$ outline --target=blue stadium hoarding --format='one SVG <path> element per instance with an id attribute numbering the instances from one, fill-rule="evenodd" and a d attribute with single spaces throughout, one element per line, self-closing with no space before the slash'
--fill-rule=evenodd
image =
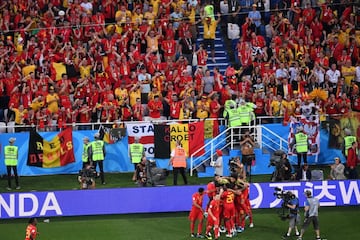
<path id="1" fill-rule="evenodd" d="M 163 212 L 177 212 L 190 210 L 191 206 L 191 196 L 200 186 L 170 186 L 168 187 L 130 188 L 104 189 L 86 190 L 53 191 L 49 192 L 5 193 L 0 193 L 0 219 L 39 217 L 72 216 L 91 215 L 120 214 Z M 360 205 L 360 180 L 344 180 L 341 181 L 288 182 L 256 183 L 251 184 L 250 193 L 250 199 L 253 208 L 277 208 L 281 206 L 281 200 L 274 196 L 274 191 L 275 187 L 281 188 L 285 191 L 291 191 L 298 195 L 300 200 L 300 204 L 302 207 L 306 197 L 302 193 L 308 189 L 312 191 L 314 196 L 319 198 L 321 206 L 339 206 Z M 205 196 L 204 207 L 207 201 Z"/>

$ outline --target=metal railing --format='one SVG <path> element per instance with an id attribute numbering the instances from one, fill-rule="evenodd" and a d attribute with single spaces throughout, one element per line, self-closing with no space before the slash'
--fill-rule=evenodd
<path id="1" fill-rule="evenodd" d="M 72 127 L 74 131 L 79 130 L 95 130 L 99 129 L 102 125 L 107 127 L 118 126 L 126 126 L 126 124 L 135 123 L 141 124 L 144 123 L 165 124 L 176 123 L 191 123 L 201 121 L 205 119 L 198 119 L 194 118 L 194 119 L 173 120 L 165 119 L 150 119 L 143 121 L 124 121 L 104 122 L 76 123 L 64 123 L 60 126 L 56 123 L 49 125 L 45 126 L 42 130 L 39 125 L 16 125 L 14 121 L 7 122 L 0 122 L 0 133 L 6 133 L 23 132 L 33 130 L 40 131 L 38 132 L 58 131 L 67 127 Z M 215 119 L 217 118 L 206 118 L 205 120 L 217 120 L 221 124 L 226 124 L 226 120 L 223 118 Z"/>
<path id="2" fill-rule="evenodd" d="M 288 148 L 288 140 L 282 137 L 265 126 L 263 125 L 259 125 L 258 131 L 258 135 L 261 136 L 261 141 L 258 141 L 260 149 L 261 148 L 263 148 L 265 146 L 270 149 L 274 151 L 279 150 L 287 150 Z M 263 140 L 268 140 L 271 144 Z M 265 131 L 269 134 L 264 134 L 264 132 Z M 275 137 L 275 140 L 272 138 L 271 137 L 271 136 Z"/>
<path id="3" fill-rule="evenodd" d="M 286 139 L 280 136 L 263 125 L 250 125 L 252 126 L 230 127 L 228 128 L 202 147 L 200 148 L 190 156 L 190 176 L 193 176 L 195 170 L 196 170 L 208 161 L 213 161 L 214 157 L 214 152 L 216 148 L 222 150 L 226 148 L 234 149 L 235 139 L 240 139 L 242 129 L 249 129 L 250 133 L 254 140 L 256 145 L 261 149 L 266 148 L 273 151 L 280 150 L 287 152 L 288 147 L 288 143 Z M 201 156 L 195 156 L 200 152 L 210 147 L 210 151 L 206 152 Z M 218 140 L 223 139 L 222 142 Z M 264 134 L 265 131 L 268 134 Z"/>

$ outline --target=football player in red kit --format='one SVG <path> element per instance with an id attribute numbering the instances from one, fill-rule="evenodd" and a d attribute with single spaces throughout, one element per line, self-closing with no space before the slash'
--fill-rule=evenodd
<path id="1" fill-rule="evenodd" d="M 190 223 L 191 237 L 203 238 L 205 237 L 201 234 L 202 232 L 203 221 L 204 215 L 204 211 L 202 207 L 203 201 L 204 192 L 204 188 L 199 188 L 197 192 L 192 195 L 192 208 L 190 212 L 189 217 Z M 195 236 L 194 232 L 195 226 L 196 221 L 198 221 L 198 226 L 197 233 Z"/>
<path id="2" fill-rule="evenodd" d="M 208 218 L 207 222 L 206 231 L 205 237 L 208 239 L 212 239 L 212 236 L 210 231 L 214 228 L 214 233 L 215 239 L 218 239 L 219 235 L 220 214 L 221 209 L 220 204 L 220 195 L 222 194 L 222 190 L 220 190 L 220 193 L 214 196 L 209 205 L 208 210 Z"/>
<path id="3" fill-rule="evenodd" d="M 231 186 L 223 186 L 224 191 L 221 196 L 221 198 L 223 201 L 223 214 L 225 225 L 225 227 L 227 231 L 226 237 L 232 237 L 232 232 L 234 228 L 234 221 L 235 211 L 234 200 L 235 196 L 234 194 L 234 190 L 229 187 Z"/>

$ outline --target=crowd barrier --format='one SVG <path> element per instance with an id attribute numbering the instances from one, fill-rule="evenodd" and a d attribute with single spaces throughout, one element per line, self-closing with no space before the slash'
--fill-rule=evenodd
<path id="1" fill-rule="evenodd" d="M 164 212 L 178 212 L 189 211 L 191 208 L 192 200 L 191 196 L 200 187 L 206 186 L 174 186 L 168 187 L 128 188 L 89 190 L 77 190 L 42 192 L 12 193 L 0 193 L 0 219 L 18 218 L 39 217 L 73 216 L 90 215 L 122 214 Z M 305 200 L 304 191 L 310 189 L 315 197 L 319 198 L 321 206 L 339 206 L 360 205 L 360 195 L 359 188 L 360 180 L 345 180 L 341 181 L 288 182 L 270 183 L 252 183 L 250 187 L 250 197 L 252 208 L 279 208 L 282 200 L 273 195 L 276 186 L 284 191 L 291 191 L 299 197 L 300 206 L 302 207 Z M 208 200 L 207 195 L 204 198 L 204 207 Z"/>
<path id="2" fill-rule="evenodd" d="M 4 163 L 3 147 L 8 145 L 8 138 L 13 137 L 17 138 L 15 145 L 19 147 L 18 173 L 22 176 L 47 175 L 54 174 L 71 174 L 78 173 L 82 165 L 81 157 L 83 149 L 83 144 L 82 139 L 86 136 L 92 140 L 96 130 L 81 130 L 77 131 L 73 131 L 73 146 L 75 158 L 76 161 L 65 166 L 52 168 L 43 168 L 28 166 L 27 165 L 29 138 L 29 132 L 13 133 L 8 133 L 0 134 L 0 175 L 6 174 L 6 169 Z M 128 154 L 128 137 L 124 137 L 119 141 L 113 144 L 106 144 L 106 150 L 107 154 L 104 163 L 104 170 L 107 172 L 129 172 L 133 171 L 133 166 L 130 162 Z M 310 156 L 308 159 L 309 164 L 332 164 L 334 157 L 339 156 L 344 163 L 345 160 L 340 150 L 328 148 L 329 133 L 324 129 L 320 129 L 320 154 L 317 156 Z M 289 132 L 289 126 L 284 126 L 281 124 L 267 124 L 266 127 L 277 133 L 280 136 L 286 139 Z M 59 132 L 38 132 L 44 139 L 49 140 L 53 139 Z M 167 168 L 169 159 L 155 159 L 159 168 Z M 293 162 L 296 162 L 296 156 L 292 156 L 289 158 L 293 158 Z M 210 140 L 208 138 L 205 143 Z"/>

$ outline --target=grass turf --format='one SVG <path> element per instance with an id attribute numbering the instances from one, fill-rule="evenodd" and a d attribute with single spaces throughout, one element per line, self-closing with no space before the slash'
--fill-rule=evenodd
<path id="1" fill-rule="evenodd" d="M 20 182 L 21 190 L 18 191 L 27 192 L 34 190 L 39 191 L 68 190 L 80 188 L 77 179 L 77 175 L 65 174 L 63 175 L 54 175 L 36 176 L 32 176 L 20 177 Z M 136 186 L 132 180 L 132 173 L 105 173 L 105 177 L 106 185 L 100 185 L 100 179 L 96 179 L 96 188 L 111 188 L 128 187 L 132 187 Z M 207 184 L 212 178 L 199 178 L 196 176 L 192 177 L 188 176 L 188 181 L 190 185 Z M 266 182 L 270 180 L 270 175 L 253 175 L 252 178 L 252 182 Z M 6 191 L 7 183 L 6 177 L 1 180 L 1 187 L 0 192 Z M 171 173 L 167 179 L 167 185 L 170 186 L 172 185 L 172 175 Z M 178 178 L 178 184 L 183 184 L 182 178 L 180 175 Z M 14 180 L 12 180 L 12 184 L 14 185 Z"/>
<path id="2" fill-rule="evenodd" d="M 15 191 L 25 192 L 34 191 L 32 190 L 41 191 L 66 190 L 79 189 L 79 184 L 77 181 L 77 174 L 62 174 L 60 175 L 31 176 L 20 177 L 21 190 L 17 190 Z M 105 173 L 105 178 L 107 185 L 100 185 L 100 179 L 96 180 L 97 184 L 96 188 L 107 188 L 130 187 L 134 187 L 134 183 L 131 181 L 132 177 L 132 173 Z M 190 185 L 195 185 L 206 184 L 213 178 L 199 178 L 195 175 L 192 177 L 188 176 L 188 181 Z M 251 182 L 269 182 L 272 175 L 251 175 Z M 329 166 L 311 166 L 310 169 L 316 169 L 323 170 L 325 179 L 329 176 L 330 168 Z M 3 177 L 0 182 L 0 192 L 6 192 L 7 183 L 6 176 Z M 171 187 L 173 178 L 171 173 L 167 179 L 167 185 Z M 180 175 L 178 178 L 178 183 L 181 184 L 183 183 Z M 360 171 L 360 165 L 357 170 Z M 14 180 L 12 180 L 12 184 L 14 185 Z"/>
<path id="3" fill-rule="evenodd" d="M 49 223 L 43 223 L 44 218 L 39 218 L 39 223 L 38 227 L 40 233 L 39 240 L 77 240 L 81 239 L 90 240 L 114 239 L 135 240 L 141 239 L 150 240 L 166 240 L 170 239 L 175 240 L 190 239 L 188 213 L 162 213 L 160 214 L 143 214 L 121 215 L 92 216 L 72 217 L 61 217 L 51 218 Z M 341 238 L 343 240 L 360 239 L 360 235 L 357 230 L 360 210 L 358 207 L 339 207 L 335 208 L 320 208 L 320 225 L 323 239 L 337 239 Z M 277 210 L 273 209 L 256 209 L 254 212 L 254 218 L 255 228 L 249 229 L 235 237 L 235 239 L 253 240 L 274 239 L 280 239 L 287 229 L 287 223 L 280 220 L 277 215 Z M 51 175 L 47 176 L 20 177 L 20 182 L 23 192 L 33 191 L 66 190 L 79 188 L 76 175 Z M 0 240 L 12 240 L 24 238 L 27 219 L 12 219 L 8 220 L 0 220 Z M 106 173 L 106 185 L 97 185 L 97 188 L 134 187 L 134 183 L 131 181 L 132 173 Z M 199 178 L 195 177 L 189 177 L 189 184 L 206 184 L 211 178 Z M 270 175 L 254 175 L 251 182 L 266 182 L 270 180 Z M 314 233 L 311 226 L 306 233 L 303 239 L 314 239 Z M 6 184 L 6 179 L 2 179 L 0 184 L 5 190 Z M 167 185 L 172 185 L 172 174 L 167 180 Z M 327 176 L 328 170 L 324 167 L 324 176 Z M 294 236 L 288 239 L 296 239 Z M 180 185 L 183 180 L 180 178 Z"/>
<path id="4" fill-rule="evenodd" d="M 69 217 L 63 217 L 51 218 L 49 223 L 44 223 L 42 218 L 39 218 L 38 230 L 40 233 L 38 240 L 77 240 L 81 239 L 92 240 L 108 240 L 112 239 L 137 240 L 141 239 L 150 240 L 181 240 L 190 239 L 188 213 L 163 213 L 161 214 L 143 214 L 121 215 L 97 216 Z M 321 235 L 323 239 L 339 239 L 346 240 L 359 239 L 360 233 L 357 231 L 359 215 L 359 207 L 339 207 L 335 208 L 325 207 L 320 209 L 320 225 Z M 288 226 L 288 222 L 279 220 L 275 209 L 258 209 L 254 211 L 254 221 L 255 227 L 246 229 L 243 233 L 237 235 L 234 239 L 252 240 L 279 239 L 286 231 Z M 0 220 L 0 235 L 2 240 L 7 240 L 24 239 L 26 224 L 27 219 L 17 219 L 13 220 Z M 311 225 L 306 231 L 303 239 L 316 239 Z M 293 235 L 289 240 L 296 239 Z M 223 234 L 221 239 L 226 239 Z"/>

